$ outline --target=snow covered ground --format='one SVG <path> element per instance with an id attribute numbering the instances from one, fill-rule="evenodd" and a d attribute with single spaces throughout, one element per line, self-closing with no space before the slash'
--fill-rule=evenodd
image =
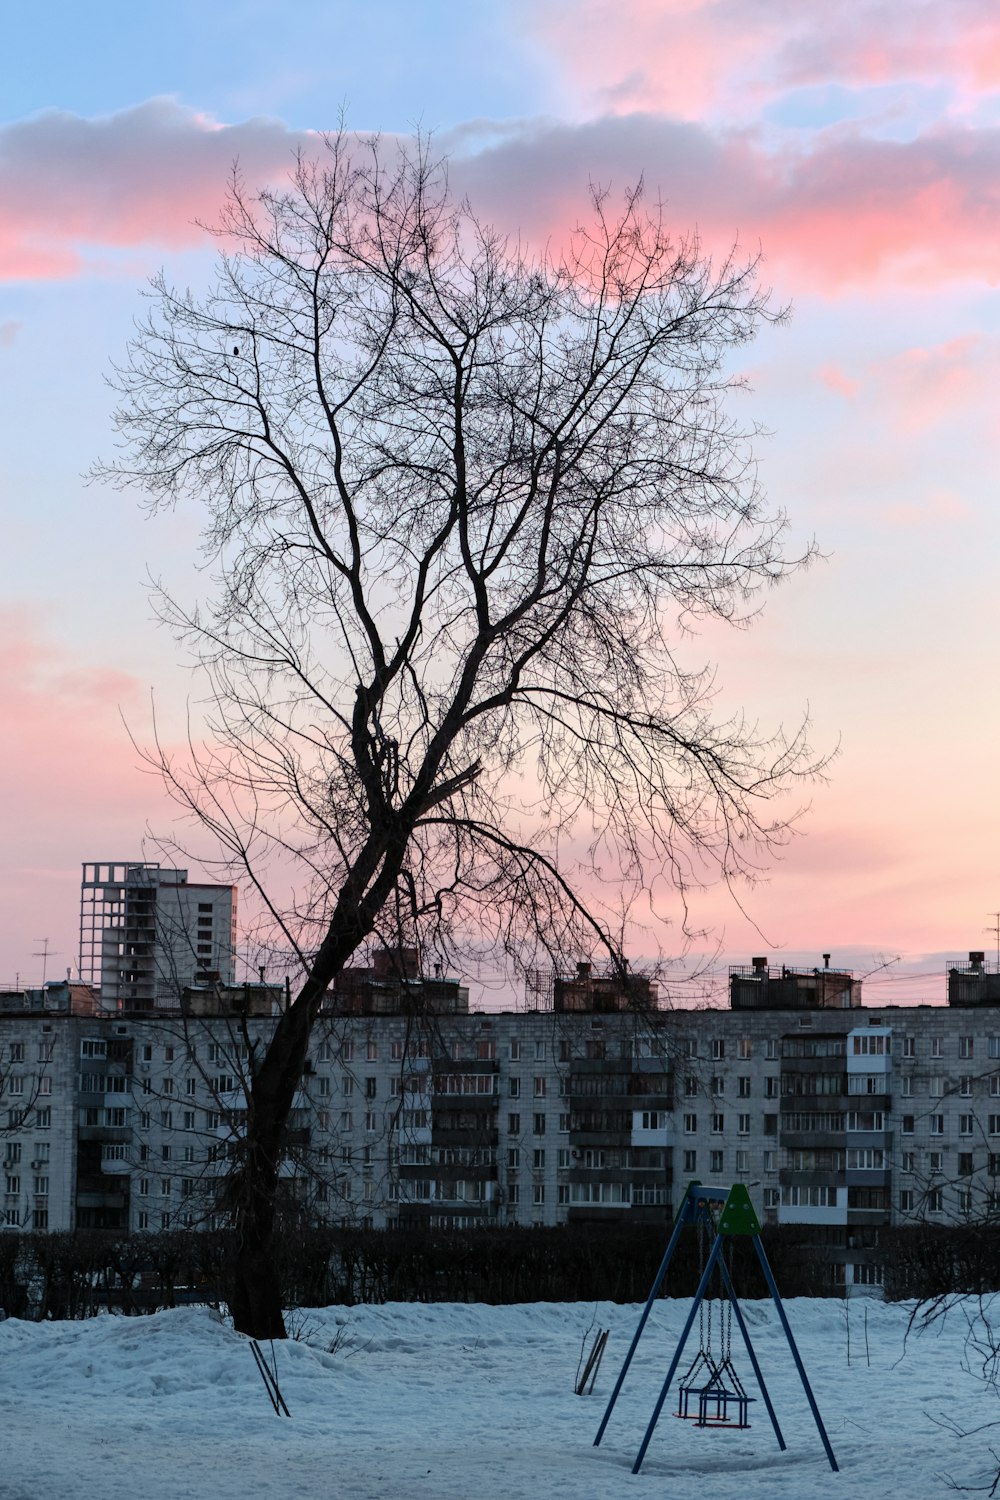
<path id="1" fill-rule="evenodd" d="M 144 1318 L 110 1317 L 71 1323 L 0 1322 L 0 1497 L 4 1500 L 240 1500 L 284 1496 L 348 1500 L 589 1500 L 676 1497 L 680 1500 L 867 1500 L 888 1495 L 917 1500 L 949 1494 L 949 1484 L 989 1484 L 993 1472 L 988 1429 L 962 1440 L 950 1427 L 977 1428 L 1000 1418 L 998 1394 L 984 1382 L 967 1340 L 974 1302 L 952 1310 L 943 1325 L 905 1340 L 908 1307 L 857 1301 L 850 1304 L 850 1364 L 845 1303 L 803 1299 L 788 1303 L 789 1315 L 842 1471 L 831 1473 L 771 1303 L 746 1303 L 747 1318 L 789 1450 L 780 1453 L 759 1399 L 748 1431 L 702 1431 L 673 1417 L 669 1397 L 639 1477 L 630 1470 L 689 1303 L 658 1302 L 600 1449 L 592 1441 L 640 1311 L 616 1305 L 402 1305 L 325 1309 L 291 1315 L 303 1339 L 276 1347 L 277 1371 L 292 1419 L 275 1416 L 247 1344 L 204 1308 L 181 1309 Z M 594 1395 L 581 1398 L 572 1393 L 581 1339 L 594 1317 L 612 1332 Z M 752 1395 L 757 1389 L 734 1329 L 734 1359 Z"/>

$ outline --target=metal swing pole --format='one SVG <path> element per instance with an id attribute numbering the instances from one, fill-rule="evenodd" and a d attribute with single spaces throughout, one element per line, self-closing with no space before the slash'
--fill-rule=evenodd
<path id="1" fill-rule="evenodd" d="M 759 1234 L 753 1234 L 751 1238 L 769 1290 L 775 1305 L 804 1390 L 831 1467 L 834 1472 L 839 1472 L 839 1468 L 784 1309 L 781 1297 L 763 1247 Z"/>
<path id="2" fill-rule="evenodd" d="M 660 1266 L 653 1283 L 603 1417 L 594 1440 L 594 1447 L 600 1444 L 636 1349 L 671 1260 L 682 1228 L 690 1216 L 687 1194 L 675 1220 L 674 1227 Z"/>
<path id="3" fill-rule="evenodd" d="M 722 1249 L 723 1240 L 721 1236 L 717 1236 L 697 1289 L 693 1303 L 671 1363 L 632 1470 L 633 1475 L 638 1473 L 667 1396 L 669 1386 L 679 1363 L 687 1340 Z"/>

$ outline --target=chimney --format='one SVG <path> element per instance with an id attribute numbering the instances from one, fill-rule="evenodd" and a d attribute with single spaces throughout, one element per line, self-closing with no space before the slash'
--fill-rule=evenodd
<path id="1" fill-rule="evenodd" d="M 756 956 L 752 958 L 752 966 L 755 973 L 762 974 L 766 974 L 768 967 L 768 960 L 767 956 Z"/>
<path id="2" fill-rule="evenodd" d="M 584 980 L 589 978 L 591 974 L 591 966 L 590 962 L 584 961 L 578 961 L 577 966 L 577 979 Z"/>
<path id="3" fill-rule="evenodd" d="M 822 955 L 824 963 L 824 968 L 829 969 L 830 965 L 831 953 L 825 953 Z"/>
<path id="4" fill-rule="evenodd" d="M 985 959 L 985 951 L 970 951 L 969 956 L 969 962 L 970 966 L 974 971 L 979 972 L 983 970 Z"/>

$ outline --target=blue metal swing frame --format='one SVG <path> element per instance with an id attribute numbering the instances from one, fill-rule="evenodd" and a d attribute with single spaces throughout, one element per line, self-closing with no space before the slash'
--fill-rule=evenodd
<path id="1" fill-rule="evenodd" d="M 741 1236 L 750 1238 L 780 1321 L 832 1471 L 840 1471 L 783 1306 L 760 1236 L 760 1226 L 745 1188 L 728 1189 L 704 1187 L 695 1180 L 688 1185 L 665 1252 L 594 1441 L 597 1447 L 601 1442 L 640 1339 L 685 1225 L 703 1225 L 712 1235 L 711 1248 L 693 1302 L 632 1469 L 633 1475 L 639 1472 L 696 1317 L 717 1265 L 733 1311 L 780 1449 L 787 1449 L 751 1339 L 743 1312 L 722 1251 L 727 1237 Z M 721 1209 L 717 1223 L 712 1208 Z"/>

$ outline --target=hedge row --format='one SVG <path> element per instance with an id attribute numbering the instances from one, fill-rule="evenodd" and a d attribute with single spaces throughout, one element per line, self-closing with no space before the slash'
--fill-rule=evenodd
<path id="1" fill-rule="evenodd" d="M 545 1229 L 508 1228 L 446 1233 L 418 1230 L 367 1231 L 325 1227 L 299 1227 L 282 1235 L 280 1265 L 286 1305 L 291 1307 L 395 1301 L 458 1301 L 495 1303 L 586 1300 L 643 1301 L 665 1249 L 666 1227 L 576 1225 Z M 101 1230 L 28 1235 L 10 1231 L 0 1234 L 0 1307 L 7 1315 L 28 1318 L 82 1318 L 106 1308 L 132 1315 L 191 1301 L 224 1303 L 224 1269 L 231 1248 L 227 1233 L 168 1232 L 127 1236 Z M 830 1290 L 819 1265 L 806 1247 L 802 1229 L 768 1230 L 764 1240 L 778 1283 L 785 1295 L 818 1295 Z M 697 1284 L 701 1251 L 695 1234 L 683 1236 L 670 1270 L 670 1294 L 691 1295 Z M 732 1271 L 740 1294 L 753 1297 L 767 1293 L 749 1242 L 736 1239 L 731 1248 Z"/>

